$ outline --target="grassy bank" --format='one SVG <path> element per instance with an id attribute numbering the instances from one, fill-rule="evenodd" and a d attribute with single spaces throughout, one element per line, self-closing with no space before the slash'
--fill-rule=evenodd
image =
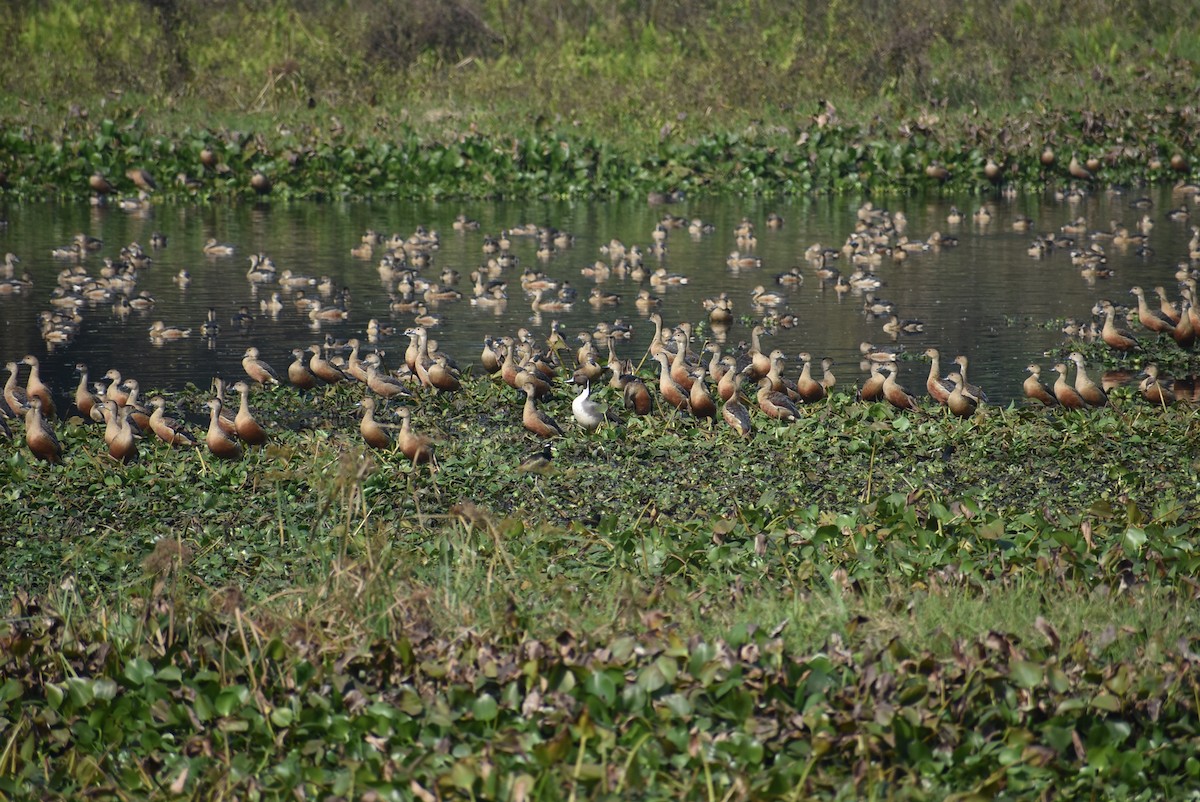
<path id="1" fill-rule="evenodd" d="M 746 2 L 632 5 L 611 10 L 587 5 L 482 2 L 325 5 L 63 0 L 48 5 L 18 4 L 1 38 L 10 56 L 0 68 L 0 167 L 10 196 L 84 198 L 91 174 L 103 172 L 125 193 L 136 189 L 123 175 L 133 167 L 151 168 L 165 194 L 203 198 L 254 197 L 250 181 L 257 171 L 270 178 L 272 195 L 287 197 L 612 196 L 680 188 L 694 192 L 906 191 L 927 186 L 980 191 L 993 184 L 983 169 L 992 159 L 1002 180 L 1028 185 L 1066 181 L 1069 158 L 1093 159 L 1098 180 L 1123 183 L 1189 176 L 1194 157 L 1200 11 L 1182 1 L 1136 6 L 1112 2 L 984 6 L 928 0 L 899 7 L 853 3 L 783 6 Z M 1047 145 L 1056 151 L 1053 164 L 1040 161 Z M 204 167 L 202 150 L 217 160 Z"/>
<path id="2" fill-rule="evenodd" d="M 350 411 L 358 392 L 335 388 L 305 401 L 288 388 L 255 395 L 255 406 L 273 428 L 272 444 L 233 464 L 144 442 L 137 465 L 113 466 L 94 427 L 63 424 L 64 466 L 36 465 L 21 447 L 4 446 L 0 519 L 7 617 L 0 621 L 0 792 L 70 794 L 81 787 L 159 798 L 310 794 L 529 798 L 885 796 L 940 799 L 953 790 L 1012 798 L 1039 794 L 1156 796 L 1196 788 L 1195 550 L 1192 539 L 1200 496 L 1190 447 L 1197 423 L 1187 408 L 1155 409 L 1121 391 L 1113 408 L 1081 414 L 994 407 L 967 421 L 836 397 L 787 426 L 757 416 L 751 440 L 660 412 L 590 436 L 575 429 L 557 443 L 550 471 L 529 474 L 516 466 L 537 445 L 520 427 L 517 394 L 486 380 L 471 380 L 461 394 L 420 398 L 413 423 L 438 439 L 439 471 L 412 470 L 401 454 L 365 450 Z M 570 419 L 566 390 L 543 405 L 560 420 Z M 173 394 L 178 409 L 197 413 L 201 394 Z"/>

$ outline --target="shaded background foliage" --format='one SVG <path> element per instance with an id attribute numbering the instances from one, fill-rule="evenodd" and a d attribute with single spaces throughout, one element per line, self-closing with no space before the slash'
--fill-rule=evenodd
<path id="1" fill-rule="evenodd" d="M 749 0 L 562 2 L 558 0 L 429 0 L 320 3 L 313 0 L 256 0 L 252 2 L 185 0 L 17 0 L 0 38 L 8 56 L 0 66 L 0 88 L 26 98 L 32 89 L 48 97 L 82 97 L 116 90 L 199 100 L 237 111 L 292 97 L 336 106 L 429 99 L 501 104 L 534 91 L 555 111 L 602 110 L 601 117 L 635 124 L 638 117 L 801 107 L 820 99 L 971 107 L 1075 99 L 1136 84 L 1144 67 L 1163 58 L 1178 60 L 1193 78 L 1200 53 L 1200 8 L 1183 0 L 967 3 L 933 0 L 893 3 L 862 0 L 781 4 Z"/>

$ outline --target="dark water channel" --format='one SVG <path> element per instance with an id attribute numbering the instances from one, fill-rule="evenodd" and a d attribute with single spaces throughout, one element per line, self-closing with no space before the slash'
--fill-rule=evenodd
<path id="1" fill-rule="evenodd" d="M 653 328 L 633 303 L 641 284 L 612 276 L 601 286 L 622 296 L 620 306 L 595 309 L 586 299 L 594 284 L 580 269 L 606 257 L 599 248 L 614 239 L 649 250 L 652 229 L 664 213 L 704 220 L 716 230 L 693 239 L 685 230 L 672 230 L 660 262 L 648 253 L 645 264 L 688 276 L 687 285 L 650 289 L 664 301 L 660 312 L 669 324 L 706 319 L 702 299 L 728 291 L 739 319 L 727 334 L 728 347 L 750 338 L 749 321 L 763 315 L 751 305 L 751 291 L 759 284 L 786 297 L 775 313 L 795 315 L 797 326 L 778 329 L 763 342 L 766 347 L 833 357 L 842 388 L 860 383 L 859 343 L 893 343 L 879 319 L 865 316 L 862 291 L 839 293 L 818 278 L 803 254 L 812 243 L 840 247 L 854 227 L 862 198 L 798 200 L 720 198 L 658 206 L 633 201 L 609 203 L 306 203 L 201 207 L 163 204 L 139 213 L 80 205 L 22 204 L 0 208 L 0 252 L 15 252 L 34 284 L 21 293 L 0 295 L 0 362 L 36 353 L 43 362 L 43 373 L 64 396 L 74 387 L 74 363 L 87 363 L 95 377 L 114 367 L 147 387 L 171 390 L 192 382 L 205 387 L 214 375 L 238 378 L 243 351 L 252 344 L 282 373 L 293 349 L 321 342 L 326 335 L 364 338 L 371 317 L 398 330 L 380 342 L 388 366 L 399 364 L 413 314 L 389 312 L 389 284 L 380 278 L 376 259 L 355 258 L 350 252 L 366 229 L 409 236 L 419 225 L 440 232 L 440 248 L 422 274 L 437 282 L 444 267 L 459 271 L 464 300 L 429 305 L 443 320 L 435 331 L 443 349 L 465 364 L 476 362 L 484 336 L 511 334 L 524 325 L 543 338 L 556 318 L 570 334 L 619 317 L 633 324 L 634 336 L 618 348 L 622 356 L 640 358 Z M 937 346 L 947 359 L 958 353 L 970 356 L 971 378 L 1001 404 L 1019 395 L 1026 363 L 1051 363 L 1059 358 L 1064 337 L 1051 321 L 1086 317 L 1101 296 L 1129 304 L 1129 286 L 1164 286 L 1176 297 L 1175 264 L 1187 256 L 1190 222 L 1168 219 L 1167 211 L 1180 205 L 1168 188 L 1154 188 L 1148 211 L 1131 204 L 1145 192 L 1095 193 L 1073 203 L 1042 195 L 1008 198 L 890 198 L 876 204 L 907 215 L 907 236 L 924 240 L 935 230 L 959 238 L 959 246 L 913 255 L 902 264 L 885 261 L 874 270 L 884 285 L 875 294 L 896 304 L 901 317 L 922 319 L 925 331 L 898 339 L 909 352 Z M 136 240 L 154 260 L 138 273 L 136 289 L 153 295 L 154 309 L 117 316 L 110 302 L 88 303 L 79 309 L 83 321 L 75 341 L 49 349 L 38 332 L 37 315 L 48 308 L 57 273 L 72 262 L 50 256 L 81 232 L 102 239 L 105 246 L 82 262 L 96 276 L 103 259 Z M 1082 216 L 1090 229 L 1109 230 L 1112 219 L 1133 227 L 1144 213 L 1154 220 L 1151 257 L 1105 243 L 1113 278 L 1085 280 L 1064 249 L 1037 260 L 1026 253 L 1036 233 L 1054 232 Z M 520 266 L 507 271 L 508 303 L 503 310 L 473 308 L 468 274 L 484 261 L 483 236 L 528 223 L 551 226 L 574 235 L 574 245 L 542 260 L 531 237 L 513 239 Z M 267 253 L 280 270 L 330 279 L 335 291 L 350 289 L 348 319 L 316 325 L 292 304 L 296 293 L 246 280 L 250 254 Z M 527 266 L 579 288 L 579 299 L 570 311 L 534 314 L 518 278 Z M 762 268 L 732 270 L 725 261 L 736 247 L 734 229 L 744 217 L 755 223 Z M 147 331 L 154 320 L 193 330 L 188 339 L 153 344 Z M 901 379 L 913 389 L 922 387 L 925 363 L 905 363 Z M 213 340 L 199 336 L 208 307 L 216 308 L 221 331 Z M 279 290 L 285 307 L 275 318 L 260 314 L 259 302 Z M 235 246 L 233 256 L 205 256 L 201 248 L 210 237 Z M 800 286 L 778 286 L 774 276 L 798 265 L 805 278 Z M 249 328 L 233 326 L 230 316 L 245 304 L 257 317 Z M 461 213 L 481 222 L 478 231 L 456 232 L 452 221 Z M 182 268 L 190 272 L 191 284 L 183 289 L 172 280 Z M 971 220 L 981 205 L 993 216 L 985 226 Z M 1014 230 L 1013 219 L 1026 216 L 1034 220 L 1029 231 Z M 946 220 L 955 203 L 966 219 L 955 226 Z M 768 213 L 784 217 L 782 229 L 767 228 Z M 150 248 L 154 231 L 166 236 L 166 247 Z M 845 258 L 834 264 L 846 276 L 854 269 Z"/>

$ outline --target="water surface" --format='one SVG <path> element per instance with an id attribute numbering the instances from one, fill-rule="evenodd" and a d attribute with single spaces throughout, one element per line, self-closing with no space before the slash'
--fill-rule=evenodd
<path id="1" fill-rule="evenodd" d="M 320 342 L 327 336 L 364 338 L 371 317 L 404 332 L 413 315 L 388 312 L 388 287 L 376 270 L 377 259 L 363 260 L 349 254 L 367 228 L 408 236 L 419 226 L 440 231 L 441 247 L 423 274 L 436 281 L 443 267 L 460 271 L 464 296 L 471 296 L 468 274 L 484 261 L 483 236 L 528 223 L 551 226 L 573 234 L 575 245 L 539 261 L 534 239 L 514 239 L 520 267 L 507 273 L 509 301 L 504 311 L 477 309 L 464 301 L 438 304 L 440 346 L 464 364 L 475 362 L 484 336 L 510 334 L 525 326 L 544 338 L 554 318 L 571 334 L 617 317 L 633 323 L 634 337 L 618 347 L 622 356 L 641 358 L 652 328 L 633 304 L 639 284 L 613 276 L 602 286 L 623 296 L 619 307 L 595 309 L 585 301 L 592 283 L 579 270 L 606 256 L 599 249 L 613 239 L 648 249 L 654 224 L 666 213 L 713 223 L 715 232 L 695 239 L 682 230 L 671 231 L 661 262 L 648 255 L 646 264 L 688 276 L 688 285 L 652 290 L 663 299 L 662 315 L 668 323 L 705 320 L 702 300 L 723 291 L 732 296 L 739 319 L 727 334 L 727 347 L 749 339 L 750 323 L 763 315 L 750 304 L 750 293 L 759 283 L 787 297 L 776 313 L 796 316 L 795 328 L 774 330 L 763 346 L 835 358 L 842 386 L 860 383 L 859 343 L 892 343 L 880 320 L 863 314 L 863 292 L 839 293 L 817 277 L 802 255 L 814 242 L 839 247 L 854 228 L 862 197 L 799 200 L 716 198 L 656 207 L 633 201 L 602 203 L 305 203 L 221 206 L 156 205 L 144 214 L 80 205 L 22 204 L 0 209 L 0 251 L 16 252 L 35 284 L 24 294 L 0 296 L 0 361 L 35 353 L 63 396 L 72 388 L 75 362 L 88 363 L 94 377 L 113 367 L 145 386 L 170 390 L 191 382 L 205 387 L 213 376 L 239 377 L 242 352 L 252 344 L 281 372 L 290 360 L 290 349 Z M 909 238 L 924 239 L 935 230 L 957 237 L 960 244 L 875 268 L 884 285 L 876 295 L 896 303 L 901 317 L 922 319 L 925 332 L 899 337 L 905 349 L 918 353 L 931 346 L 970 357 L 971 378 L 1001 403 L 1019 396 L 1025 365 L 1031 360 L 1049 363 L 1060 358 L 1063 339 L 1055 320 L 1086 317 L 1101 296 L 1128 304 L 1130 285 L 1166 285 L 1175 295 L 1174 265 L 1187 254 L 1190 224 L 1166 218 L 1173 201 L 1168 187 L 1152 190 L 1153 257 L 1106 245 L 1113 278 L 1086 281 L 1064 251 L 1036 260 L 1025 253 L 1036 232 L 1054 232 L 1082 215 L 1091 229 L 1109 230 L 1112 219 L 1133 226 L 1145 211 L 1131 206 L 1136 193 L 1091 195 L 1074 204 L 1043 196 L 972 198 L 910 197 L 877 203 L 907 216 Z M 37 331 L 37 314 L 46 308 L 56 275 L 67 263 L 49 255 L 81 232 L 103 239 L 104 248 L 83 262 L 95 276 L 102 259 L 136 240 L 153 256 L 153 265 L 139 272 L 138 288 L 154 295 L 155 309 L 119 318 L 107 303 L 85 306 L 79 338 L 49 351 Z M 317 327 L 291 304 L 294 293 L 282 292 L 286 309 L 274 319 L 259 314 L 259 302 L 279 287 L 250 284 L 244 276 L 250 253 L 268 253 L 280 269 L 330 278 L 336 289 L 350 289 L 350 318 Z M 580 289 L 580 299 L 569 312 L 534 314 L 519 282 L 520 270 L 531 265 Z M 725 259 L 736 246 L 734 229 L 744 217 L 755 223 L 762 268 L 731 271 Z M 194 329 L 191 338 L 154 345 L 147 332 L 153 320 Z M 387 365 L 397 365 L 407 339 L 400 332 L 379 342 Z M 217 308 L 222 332 L 212 341 L 198 335 L 208 307 Z M 207 257 L 201 250 L 208 237 L 235 245 L 235 256 Z M 798 287 L 776 286 L 774 276 L 799 264 L 806 280 Z M 902 380 L 914 390 L 923 385 L 924 363 L 904 363 Z M 258 316 L 249 330 L 232 325 L 231 316 L 244 304 Z M 451 224 L 458 213 L 481 221 L 480 231 L 458 232 Z M 985 227 L 972 223 L 971 214 L 985 204 L 994 216 Z M 192 284 L 183 290 L 172 281 L 179 269 L 189 270 Z M 1031 231 L 1014 231 L 1013 220 L 1020 215 L 1034 219 Z M 779 213 L 786 221 L 778 231 L 765 226 L 768 213 Z M 965 223 L 946 223 L 952 205 L 964 210 Z M 151 233 L 166 235 L 166 247 L 150 249 Z M 846 275 L 853 269 L 843 258 L 835 265 Z"/>

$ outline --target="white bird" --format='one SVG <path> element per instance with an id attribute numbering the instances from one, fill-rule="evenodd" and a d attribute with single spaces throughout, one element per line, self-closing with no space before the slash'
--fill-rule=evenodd
<path id="1" fill-rule="evenodd" d="M 596 430 L 605 420 L 616 421 L 616 416 L 590 399 L 590 382 L 588 382 L 580 393 L 574 399 L 572 403 L 572 412 L 575 419 L 583 428 L 590 432 Z"/>

